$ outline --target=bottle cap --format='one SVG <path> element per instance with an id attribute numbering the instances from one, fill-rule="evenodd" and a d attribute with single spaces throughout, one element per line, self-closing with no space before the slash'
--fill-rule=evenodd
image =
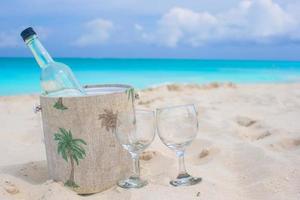
<path id="1" fill-rule="evenodd" d="M 33 35 L 36 35 L 36 33 L 33 29 L 32 27 L 29 27 L 27 28 L 20 33 L 22 34 L 20 34 L 24 41 L 29 37 Z"/>

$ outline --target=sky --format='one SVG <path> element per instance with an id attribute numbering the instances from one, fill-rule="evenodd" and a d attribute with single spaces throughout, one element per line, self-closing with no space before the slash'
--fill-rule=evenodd
<path id="1" fill-rule="evenodd" d="M 211 59 L 233 59 L 300 60 L 300 0 L 183 0 L 70 0 L 0 0 L 0 57 L 27 57 L 32 56 L 19 35 L 21 31 L 29 26 L 34 28 L 43 44 L 54 57 L 82 57 L 117 58 L 188 58 Z"/>

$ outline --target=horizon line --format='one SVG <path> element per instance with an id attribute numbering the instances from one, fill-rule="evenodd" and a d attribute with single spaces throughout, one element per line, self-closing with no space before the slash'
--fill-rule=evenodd
<path id="1" fill-rule="evenodd" d="M 241 58 L 198 58 L 184 57 L 180 58 L 176 57 L 80 57 L 66 56 L 64 57 L 54 57 L 52 58 L 59 59 L 91 59 L 110 60 L 193 60 L 212 61 L 267 61 L 272 61 L 285 62 L 300 62 L 300 58 L 299 60 L 295 59 L 271 59 L 267 58 L 263 59 L 258 59 L 252 58 L 254 59 L 249 58 L 245 59 Z M 28 59 L 34 59 L 34 57 L 30 56 L 0 56 L 0 59 L 11 59 L 15 58 Z"/>

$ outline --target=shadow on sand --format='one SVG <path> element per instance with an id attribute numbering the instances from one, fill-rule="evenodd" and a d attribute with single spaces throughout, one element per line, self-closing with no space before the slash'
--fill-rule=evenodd
<path id="1" fill-rule="evenodd" d="M 41 184 L 47 181 L 48 179 L 47 162 L 45 161 L 34 161 L 36 162 L 31 162 L 23 164 L 6 166 L 1 167 L 0 171 L 16 177 L 21 179 L 31 184 Z"/>

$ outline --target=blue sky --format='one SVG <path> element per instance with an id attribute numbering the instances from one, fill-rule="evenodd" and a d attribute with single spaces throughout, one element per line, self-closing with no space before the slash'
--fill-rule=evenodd
<path id="1" fill-rule="evenodd" d="M 0 56 L 31 56 L 29 50 L 25 48 L 19 34 L 27 25 L 35 28 L 45 46 L 54 57 L 116 57 L 121 58 L 125 57 L 138 58 L 143 57 L 167 58 L 236 59 L 271 59 L 300 60 L 300 0 L 183 0 L 109 0 L 1 0 L 0 5 Z"/>

